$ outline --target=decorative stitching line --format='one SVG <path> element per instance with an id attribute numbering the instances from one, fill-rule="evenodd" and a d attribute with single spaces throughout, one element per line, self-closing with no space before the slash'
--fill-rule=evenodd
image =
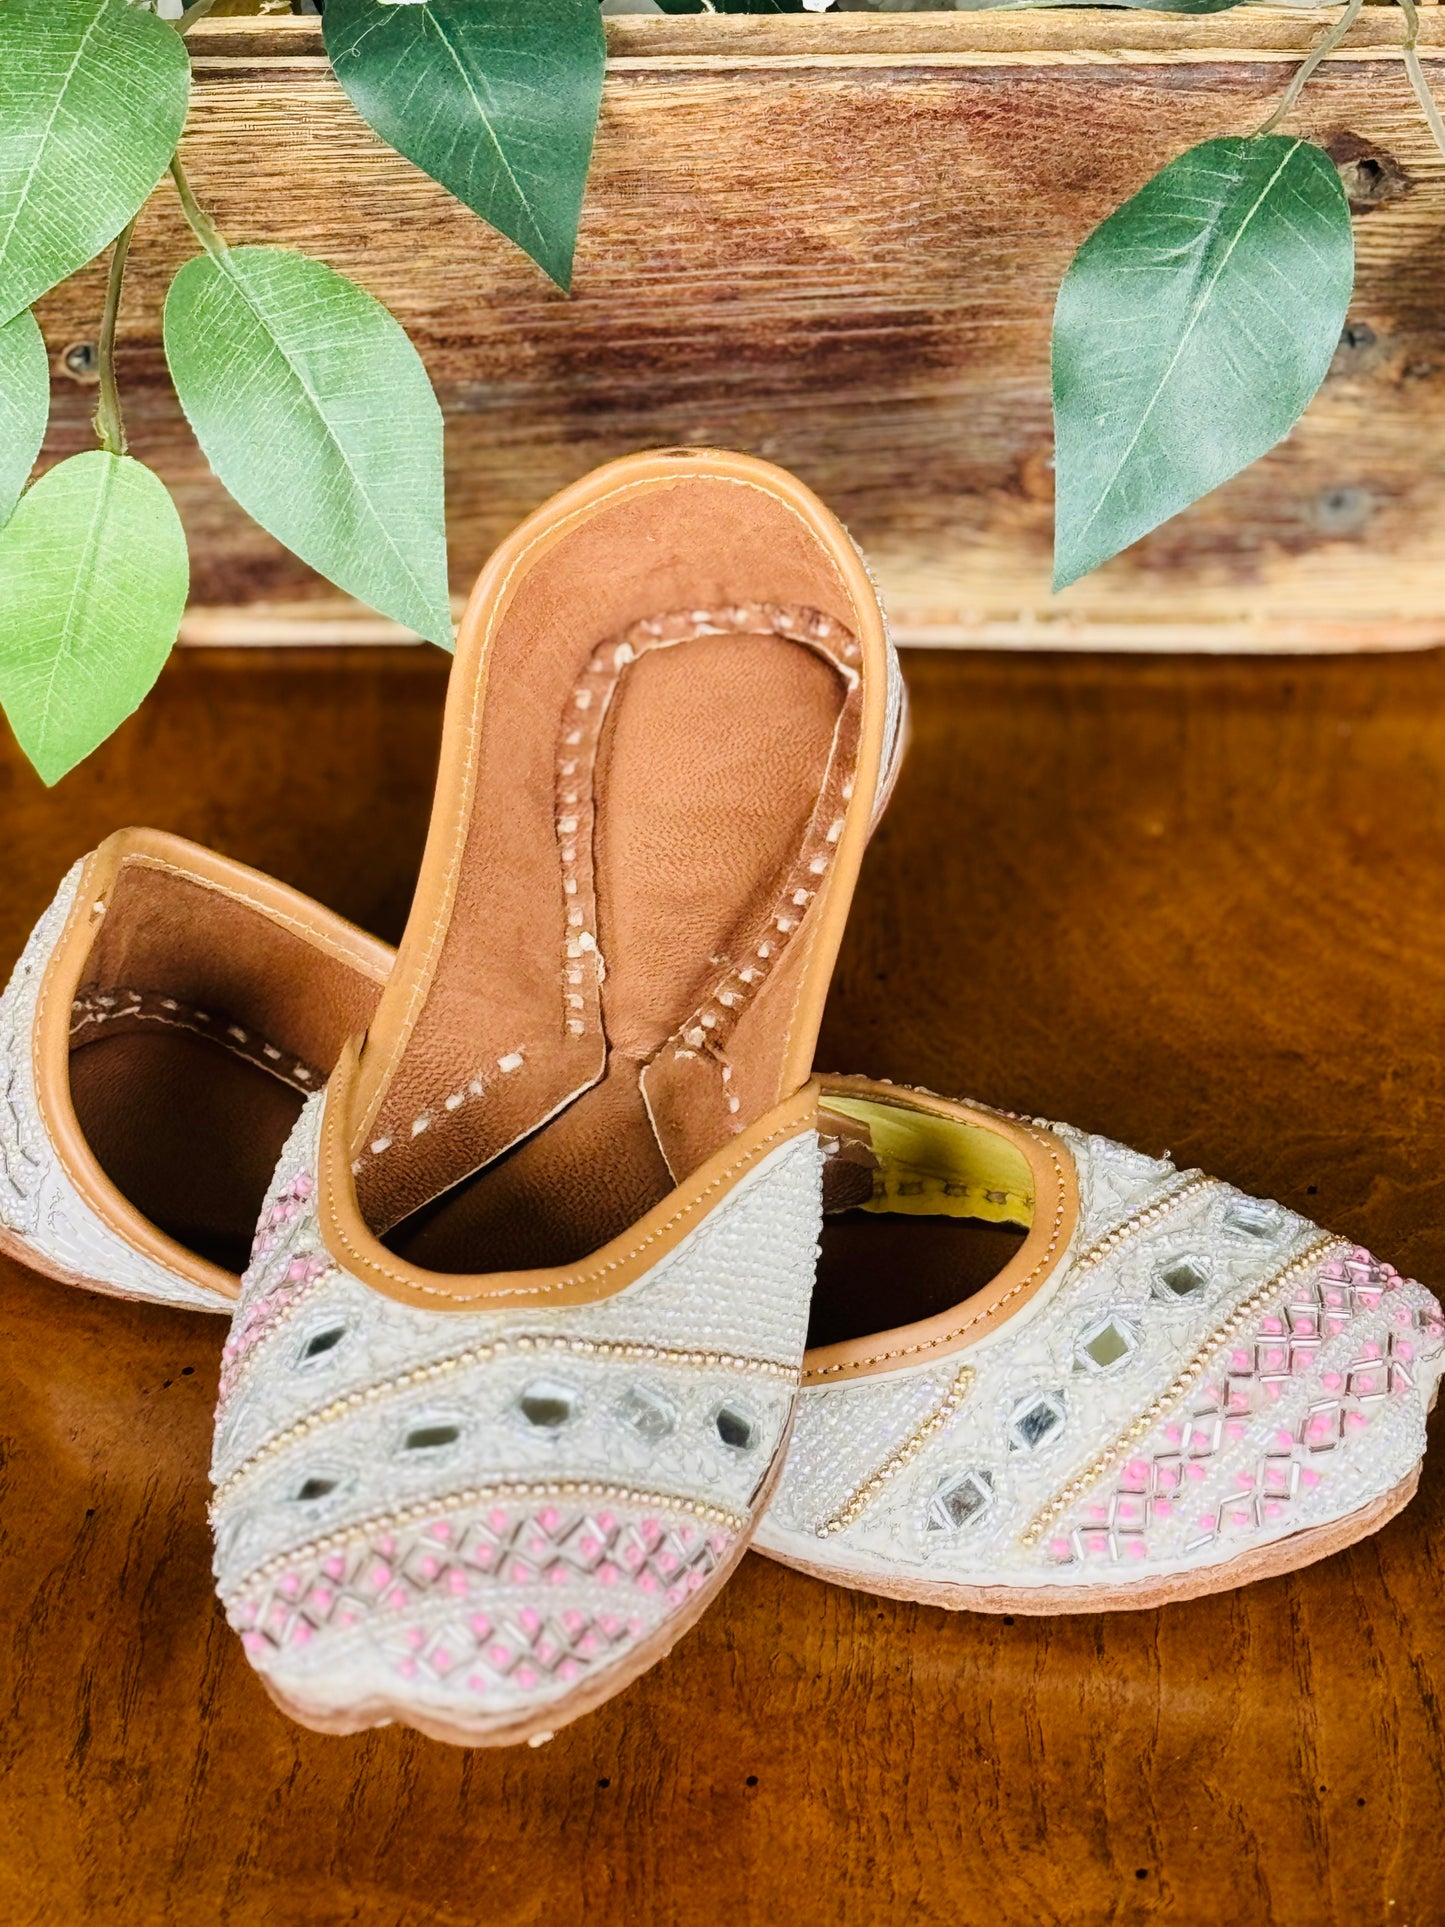
<path id="1" fill-rule="evenodd" d="M 1294 1283 L 1298 1275 L 1324 1262 L 1332 1252 L 1353 1250 L 1350 1241 L 1321 1233 L 1283 1267 L 1245 1295 L 1226 1319 L 1198 1348 L 1162 1393 L 1079 1473 L 1067 1482 L 1036 1514 L 1019 1536 L 1021 1546 L 1032 1547 L 1054 1520 L 1127 1453 L 1202 1376 L 1210 1360 L 1264 1304 Z"/>
<path id="2" fill-rule="evenodd" d="M 947 1424 L 964 1400 L 976 1377 L 973 1367 L 963 1366 L 956 1374 L 950 1386 L 933 1410 L 881 1466 L 856 1487 L 840 1508 L 816 1528 L 817 1537 L 827 1538 L 846 1529 L 868 1508 L 881 1490 L 919 1455 L 930 1438 Z"/>
<path id="3" fill-rule="evenodd" d="M 500 1500 L 527 1500 L 541 1498 L 587 1498 L 612 1503 L 641 1505 L 653 1510 L 685 1514 L 722 1527 L 737 1535 L 747 1527 L 747 1518 L 723 1507 L 642 1488 L 627 1487 L 609 1482 L 585 1481 L 507 1481 L 471 1488 L 376 1515 L 333 1533 L 324 1535 L 268 1559 L 231 1587 L 220 1592 L 223 1602 L 228 1604 L 249 1589 L 285 1570 L 291 1564 L 307 1561 L 384 1531 L 399 1529 L 446 1512 Z"/>
<path id="4" fill-rule="evenodd" d="M 618 1362 L 641 1362 L 769 1377 L 796 1385 L 798 1370 L 784 1361 L 734 1354 L 575 1337 L 525 1334 L 474 1346 L 334 1399 L 266 1440 L 214 1488 L 217 1503 L 264 1464 L 321 1428 L 355 1412 L 462 1370 L 516 1355 L 561 1353 Z"/>
<path id="5" fill-rule="evenodd" d="M 240 1061 L 256 1066 L 289 1087 L 307 1095 L 324 1086 L 322 1074 L 291 1051 L 282 1051 L 270 1041 L 237 1025 L 228 1025 L 193 1006 L 157 993 L 120 987 L 112 991 L 84 993 L 72 1000 L 71 1039 L 76 1039 L 83 1030 L 128 1018 L 192 1034 L 227 1051 Z M 111 1008 L 117 997 L 129 998 L 135 1001 Z"/>
<path id="6" fill-rule="evenodd" d="M 490 675 L 492 651 L 513 581 L 539 545 L 553 542 L 630 494 L 672 485 L 664 474 L 623 483 L 539 529 L 514 558 L 492 597 L 492 623 L 480 646 L 464 728 L 463 775 L 450 829 L 448 854 L 441 881 L 440 900 L 408 990 L 392 1054 L 393 1071 L 406 1045 L 433 980 L 439 948 L 449 924 L 466 843 L 465 835 L 475 791 L 475 752 L 477 728 Z M 842 593 L 852 602 L 840 565 L 810 527 L 805 517 L 781 496 L 758 483 L 736 476 L 710 475 L 705 478 L 765 495 L 795 519 L 816 542 Z M 365 1142 L 391 1091 L 390 1074 L 363 1116 L 352 1125 L 352 1155 Z"/>

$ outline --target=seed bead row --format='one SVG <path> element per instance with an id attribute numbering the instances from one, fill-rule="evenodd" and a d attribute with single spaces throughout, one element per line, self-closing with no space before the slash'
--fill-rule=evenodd
<path id="1" fill-rule="evenodd" d="M 1146 1231 L 1153 1228 L 1182 1205 L 1220 1188 L 1223 1182 L 1195 1172 L 1186 1174 L 1183 1182 L 1155 1202 L 1132 1213 L 1099 1239 L 1074 1262 L 1074 1274 L 1093 1268 Z"/>
<path id="2" fill-rule="evenodd" d="M 1121 1434 L 1079 1473 L 1069 1480 L 1035 1517 L 1020 1536 L 1020 1545 L 1032 1548 L 1060 1514 L 1133 1449 L 1204 1374 L 1206 1367 L 1222 1346 L 1232 1341 L 1264 1306 L 1308 1272 L 1337 1254 L 1352 1249 L 1347 1241 L 1325 1235 L 1317 1239 L 1281 1270 L 1274 1274 L 1241 1301 L 1221 1326 L 1200 1346 L 1165 1389 Z"/>
<path id="3" fill-rule="evenodd" d="M 815 1529 L 819 1538 L 828 1538 L 847 1529 L 868 1507 L 887 1484 L 919 1455 L 928 1441 L 948 1423 L 964 1401 L 976 1377 L 973 1368 L 965 1366 L 959 1370 L 942 1400 L 922 1423 L 868 1479 L 858 1486 L 838 1511 Z"/>
<path id="4" fill-rule="evenodd" d="M 222 1596 L 227 1604 L 293 1566 L 316 1560 L 382 1533 L 401 1531 L 443 1514 L 500 1501 L 527 1501 L 558 1498 L 595 1500 L 611 1504 L 640 1506 L 652 1511 L 681 1514 L 736 1534 L 744 1529 L 748 1521 L 732 1510 L 703 1501 L 603 1481 L 551 1480 L 547 1481 L 507 1481 L 464 1489 L 449 1495 L 377 1514 L 344 1529 L 317 1537 L 268 1559 Z"/>
<path id="5" fill-rule="evenodd" d="M 494 1362 L 510 1355 L 561 1354 L 617 1362 L 662 1364 L 697 1370 L 730 1371 L 796 1384 L 798 1369 L 783 1361 L 710 1351 L 676 1349 L 650 1344 L 527 1334 L 470 1348 L 343 1395 L 299 1420 L 264 1442 L 214 1489 L 217 1504 L 262 1465 L 320 1429 L 349 1414 L 469 1368 Z"/>

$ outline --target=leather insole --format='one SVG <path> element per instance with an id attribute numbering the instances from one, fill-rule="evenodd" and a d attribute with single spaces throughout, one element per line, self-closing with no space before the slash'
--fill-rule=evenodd
<path id="1" fill-rule="evenodd" d="M 847 690 L 837 670 L 811 649 L 774 634 L 704 635 L 638 656 L 615 687 L 598 743 L 592 794 L 597 939 L 606 968 L 599 995 L 606 1051 L 603 1077 L 522 1143 L 397 1224 L 385 1241 L 408 1262 L 441 1271 L 505 1270 L 570 1264 L 618 1235 L 669 1191 L 676 1179 L 659 1143 L 639 1078 L 691 1017 L 729 959 L 740 954 L 777 907 L 822 794 Z M 559 889 L 557 872 L 537 887 Z"/>
<path id="2" fill-rule="evenodd" d="M 107 1033 L 72 1050 L 70 1062 L 71 1096 L 77 1120 L 101 1168 L 125 1197 L 169 1236 L 227 1271 L 240 1272 L 245 1266 L 267 1187 L 304 1100 L 301 1091 L 208 1038 L 183 1029 L 158 1028 Z"/>
<path id="3" fill-rule="evenodd" d="M 989 1283 L 1012 1260 L 1028 1234 L 1019 1227 L 944 1216 L 930 1217 L 851 1208 L 825 1218 L 821 1240 L 821 1256 L 811 1308 L 807 1342 L 809 1349 L 857 1339 L 938 1316 L 963 1302 Z"/>

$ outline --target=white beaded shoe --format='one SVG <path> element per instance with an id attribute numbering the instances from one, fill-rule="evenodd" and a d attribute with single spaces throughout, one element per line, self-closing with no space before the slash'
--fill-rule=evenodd
<path id="1" fill-rule="evenodd" d="M 862 853 L 901 744 L 902 688 L 867 572 L 839 525 L 798 482 L 766 464 L 720 453 L 677 451 L 615 463 L 560 495 L 509 539 L 485 569 L 464 619 L 448 699 L 438 791 L 416 905 L 362 1052 L 345 1051 L 325 1093 L 307 1105 L 276 1176 L 226 1353 L 214 1456 L 217 1579 L 228 1616 L 275 1699 L 300 1722 L 337 1733 L 395 1720 L 463 1745 L 533 1740 L 602 1702 L 660 1657 L 711 1601 L 749 1541 L 780 1467 L 794 1405 L 816 1259 L 822 1168 L 811 1065 L 821 1009 Z"/>
<path id="2" fill-rule="evenodd" d="M 307 1095 L 323 1085 L 344 1040 L 365 1028 L 392 960 L 392 951 L 296 891 L 180 838 L 151 830 L 122 830 L 73 867 L 33 933 L 0 1001 L 0 1249 L 53 1278 L 115 1295 L 228 1313 L 272 1170 Z"/>
<path id="3" fill-rule="evenodd" d="M 783 1478 L 755 1541 L 757 1549 L 821 1578 L 872 1592 L 970 1610 L 1039 1614 L 1143 1607 L 1220 1590 L 1303 1566 L 1376 1530 L 1414 1494 L 1445 1345 L 1441 1308 L 1427 1290 L 1286 1209 L 1078 1131 L 862 1079 L 823 1079 L 828 1212 L 801 1400 Z M 877 1329 L 880 1299 L 894 1315 L 892 1329 Z"/>

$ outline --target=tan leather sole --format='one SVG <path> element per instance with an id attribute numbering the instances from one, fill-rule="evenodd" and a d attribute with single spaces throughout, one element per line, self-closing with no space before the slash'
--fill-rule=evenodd
<path id="1" fill-rule="evenodd" d="M 420 1715 L 401 1702 L 378 1698 L 344 1710 L 318 1711 L 281 1693 L 263 1673 L 260 1677 L 274 1703 L 289 1719 L 320 1733 L 343 1736 L 390 1724 L 407 1726 L 439 1742 L 466 1747 L 499 1747 L 528 1743 L 541 1745 L 558 1731 L 615 1697 L 666 1656 L 712 1604 L 751 1545 L 752 1532 L 763 1515 L 780 1478 L 791 1438 L 792 1414 L 755 1510 L 755 1523 L 684 1609 L 629 1655 L 628 1659 L 554 1705 L 520 1717 L 460 1722 Z"/>
<path id="2" fill-rule="evenodd" d="M 1406 1507 L 1418 1487 L 1422 1461 L 1399 1484 L 1374 1502 L 1330 1524 L 1300 1532 L 1220 1564 L 1135 1584 L 1082 1587 L 1048 1586 L 1026 1587 L 976 1586 L 864 1576 L 819 1562 L 804 1562 L 764 1547 L 755 1548 L 761 1555 L 827 1582 L 858 1591 L 959 1611 L 1027 1616 L 1042 1616 L 1142 1610 L 1222 1592 L 1298 1570 L 1341 1551 L 1376 1532 Z"/>
<path id="3" fill-rule="evenodd" d="M 0 1225 L 0 1252 L 33 1273 L 58 1283 L 94 1294 L 133 1303 L 158 1304 L 170 1309 L 206 1312 L 212 1311 L 229 1316 L 234 1310 L 234 1301 L 218 1291 L 214 1293 L 214 1305 L 199 1305 L 183 1301 L 162 1300 L 145 1294 L 127 1292 L 88 1276 L 67 1271 L 46 1258 L 18 1235 Z"/>

